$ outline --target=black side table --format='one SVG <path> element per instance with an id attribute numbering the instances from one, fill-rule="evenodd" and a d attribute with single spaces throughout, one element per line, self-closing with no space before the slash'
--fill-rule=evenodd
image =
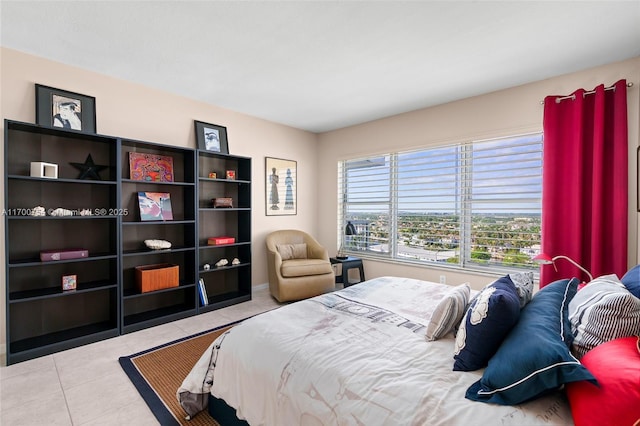
<path id="1" fill-rule="evenodd" d="M 345 288 L 349 286 L 358 283 L 353 283 L 349 282 L 348 275 L 348 270 L 357 268 L 359 270 L 360 278 L 360 282 L 365 281 L 365 277 L 362 259 L 355 257 L 350 256 L 345 259 L 340 259 L 335 257 L 331 257 L 330 260 L 331 264 L 341 264 L 342 270 L 340 275 L 336 275 L 335 280 L 336 283 L 342 283 Z"/>

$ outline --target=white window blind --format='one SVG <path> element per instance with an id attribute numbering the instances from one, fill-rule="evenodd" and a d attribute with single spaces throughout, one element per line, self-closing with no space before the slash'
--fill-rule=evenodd
<path id="1" fill-rule="evenodd" d="M 535 268 L 531 258 L 540 252 L 541 191 L 542 187 L 542 135 L 536 134 L 484 141 L 478 141 L 417 151 L 392 153 L 382 156 L 347 160 L 340 163 L 339 190 L 340 197 L 339 232 L 346 252 L 388 257 L 412 262 L 441 263 L 469 268 L 481 268 L 495 265 L 510 268 Z M 354 236 L 343 235 L 346 222 L 352 222 L 357 232 Z"/>

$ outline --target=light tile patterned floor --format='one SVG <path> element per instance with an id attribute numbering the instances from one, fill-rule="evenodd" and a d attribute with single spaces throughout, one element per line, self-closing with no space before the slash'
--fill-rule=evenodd
<path id="1" fill-rule="evenodd" d="M 0 368 L 0 426 L 35 425 L 132 425 L 141 426 L 159 424 L 118 363 L 118 357 L 132 354 L 180 338 L 251 316 L 280 306 L 270 295 L 267 287 L 261 286 L 254 290 L 251 301 L 133 333 L 77 348 Z"/>

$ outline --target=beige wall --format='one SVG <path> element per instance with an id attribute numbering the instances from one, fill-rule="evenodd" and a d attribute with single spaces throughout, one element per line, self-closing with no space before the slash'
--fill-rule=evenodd
<path id="1" fill-rule="evenodd" d="M 178 146 L 196 147 L 194 120 L 227 126 L 230 154 L 252 157 L 253 210 L 252 221 L 253 260 L 252 265 L 253 286 L 268 282 L 264 238 L 269 231 L 285 228 L 297 228 L 316 235 L 318 214 L 316 193 L 317 159 L 317 135 L 150 88 L 61 64 L 8 49 L 2 48 L 0 52 L 0 112 L 1 118 L 35 123 L 35 83 L 41 84 L 96 97 L 97 133 Z M 296 160 L 298 169 L 298 214 L 294 216 L 265 216 L 265 160 L 266 156 Z M 4 262 L 0 262 L 0 305 L 3 313 L 0 317 L 0 355 L 5 339 L 5 277 Z M 0 201 L 4 210 L 4 181 L 0 186 Z M 0 232 L 4 242 L 4 221 L 0 221 Z M 0 248 L 1 257 L 5 256 L 3 243 Z M 4 147 L 0 159 L 4 165 Z M 2 134 L 4 139 L 4 120 Z"/>
<path id="2" fill-rule="evenodd" d="M 540 102 L 548 95 L 568 94 L 581 87 L 591 89 L 600 84 L 609 85 L 623 78 L 635 84 L 627 90 L 628 98 L 629 133 L 629 266 L 638 263 L 638 250 L 636 200 L 636 148 L 640 143 L 639 131 L 640 115 L 639 111 L 640 57 L 634 59 L 504 90 L 451 103 L 407 113 L 319 135 L 320 154 L 319 167 L 324 178 L 318 181 L 319 213 L 318 229 L 321 243 L 329 247 L 337 247 L 338 232 L 335 218 L 337 214 L 337 164 L 339 160 L 364 155 L 387 152 L 393 149 L 401 150 L 470 140 L 504 136 L 528 132 L 538 132 L 542 130 L 543 107 Z M 445 275 L 448 283 L 452 284 L 469 281 L 477 288 L 486 284 L 489 278 L 480 274 L 460 274 L 449 268 L 439 267 L 408 266 L 391 262 L 375 262 L 364 259 L 367 279 L 390 274 L 438 281 L 441 274 Z"/>

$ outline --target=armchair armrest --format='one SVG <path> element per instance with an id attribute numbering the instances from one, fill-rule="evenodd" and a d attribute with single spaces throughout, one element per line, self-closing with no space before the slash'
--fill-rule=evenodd
<path id="1" fill-rule="evenodd" d="M 308 258 L 319 259 L 323 259 L 329 262 L 329 258 L 327 249 L 319 244 L 317 241 L 308 240 L 306 241 L 308 253 Z"/>

